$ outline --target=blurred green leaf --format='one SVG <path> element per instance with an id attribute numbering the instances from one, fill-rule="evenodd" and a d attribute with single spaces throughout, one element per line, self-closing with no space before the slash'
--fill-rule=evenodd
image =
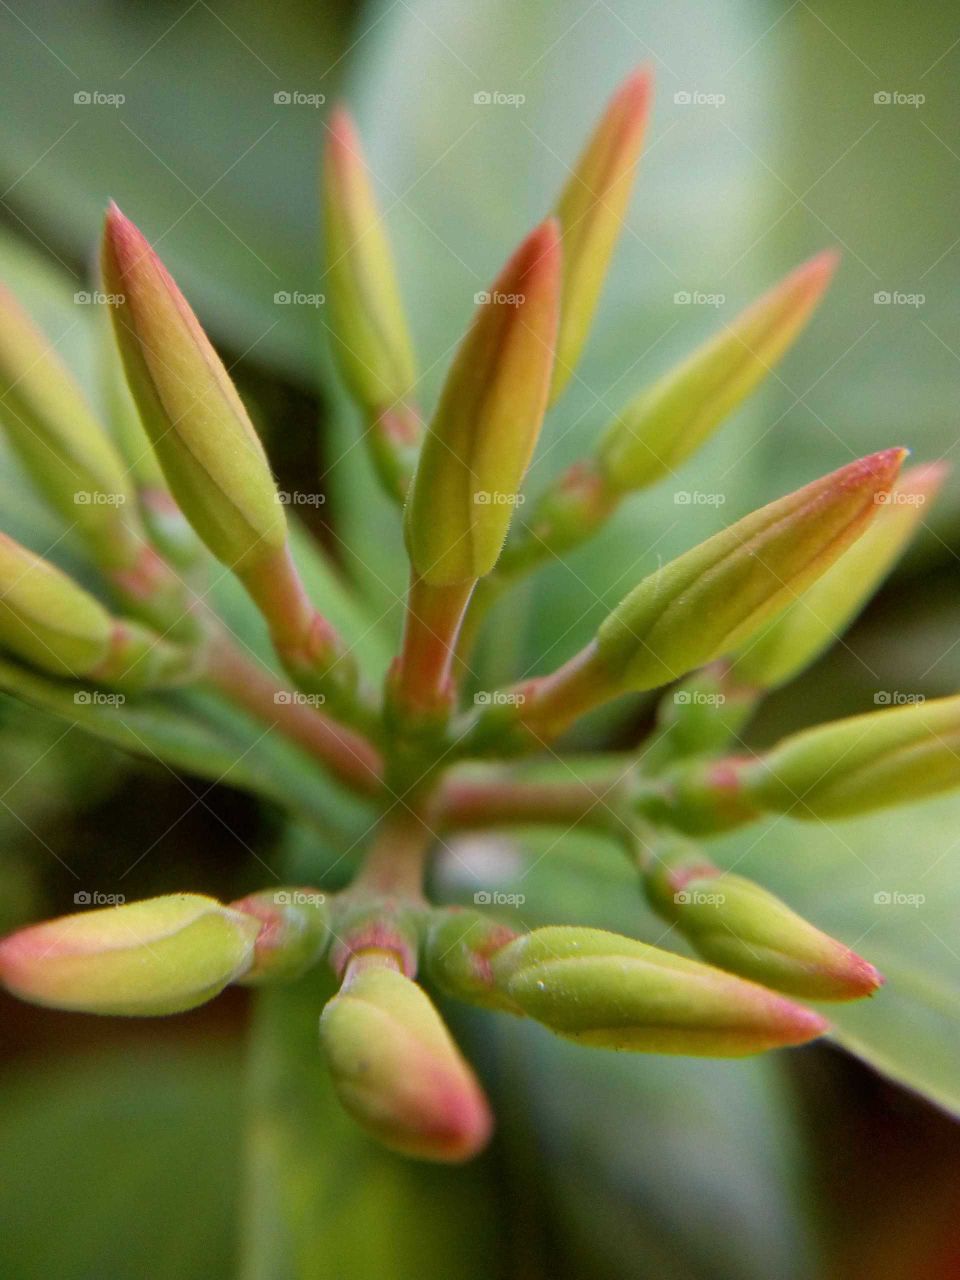
<path id="1" fill-rule="evenodd" d="M 39 1275 L 68 1280 L 108 1277 L 112 1280 L 170 1280 L 202 1276 L 206 1280 L 232 1280 L 240 1148 L 240 1071 L 236 1051 L 208 1043 L 178 1046 L 153 1041 L 149 1050 L 126 1047 L 71 1055 L 66 1062 L 25 1063 L 6 1071 L 0 1091 L 3 1135 L 0 1188 L 0 1271 L 7 1280 L 32 1280 Z"/>

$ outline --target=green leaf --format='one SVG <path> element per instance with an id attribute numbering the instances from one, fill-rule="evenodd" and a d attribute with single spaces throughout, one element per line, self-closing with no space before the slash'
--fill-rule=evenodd
<path id="1" fill-rule="evenodd" d="M 0 1211 L 5 1225 L 0 1241 L 0 1271 L 7 1280 L 30 1280 L 39 1275 L 75 1280 L 107 1275 L 112 1280 L 179 1280 L 186 1276 L 203 1276 L 205 1280 L 232 1280 L 240 1140 L 240 1063 L 235 1049 L 198 1043 L 170 1044 L 153 1038 L 149 1048 L 126 1045 L 92 1054 L 73 1051 L 62 1061 L 28 1063 L 5 1071 L 0 1106 L 7 1174 L 0 1187 Z"/>

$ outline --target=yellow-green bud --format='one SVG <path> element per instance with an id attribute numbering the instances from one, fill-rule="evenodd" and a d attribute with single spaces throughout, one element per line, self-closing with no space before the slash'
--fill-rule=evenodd
<path id="1" fill-rule="evenodd" d="M 586 1044 L 621 1050 L 713 1056 L 739 1056 L 808 1041 L 826 1031 L 826 1022 L 817 1014 L 755 984 L 700 963 L 618 935 L 594 929 L 557 926 L 540 929 L 509 944 L 491 959 L 498 988 L 526 1013 L 564 1037 Z"/>
<path id="2" fill-rule="evenodd" d="M 473 1156 L 487 1143 L 492 1127 L 491 1115 L 479 1084 L 458 1050 L 435 1007 L 419 986 L 391 967 L 364 966 L 362 957 L 353 960 L 342 990 L 326 1006 L 320 1020 L 321 1042 L 337 1092 L 346 1110 L 380 1142 L 404 1154 L 433 1161 L 460 1162 Z"/>
<path id="3" fill-rule="evenodd" d="M 189 1009 L 216 996 L 227 984 L 242 976 L 252 963 L 260 922 L 200 895 L 186 894 L 167 896 L 70 915 L 20 930 L 0 942 L 0 980 L 12 993 L 31 1002 L 71 1011 L 128 1016 L 164 1015 Z"/>

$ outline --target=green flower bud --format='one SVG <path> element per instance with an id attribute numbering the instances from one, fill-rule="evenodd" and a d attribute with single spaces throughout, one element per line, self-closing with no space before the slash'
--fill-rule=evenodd
<path id="1" fill-rule="evenodd" d="M 628 404 L 608 428 L 600 448 L 600 465 L 611 487 L 622 492 L 648 486 L 674 472 L 769 374 L 805 326 L 832 278 L 839 257 L 834 251 L 823 252 L 801 266 L 751 306 L 720 333 Z"/>
<path id="2" fill-rule="evenodd" d="M 497 986 L 526 1013 L 566 1038 L 601 1047 L 631 1051 L 718 1056 L 741 1056 L 779 1047 L 803 1043 L 822 1034 L 828 1025 L 817 1013 L 794 1004 L 759 985 L 651 946 L 601 930 L 558 926 L 540 929 L 509 944 L 491 959 Z"/>
<path id="3" fill-rule="evenodd" d="M 517 936 L 514 930 L 481 913 L 455 908 L 432 912 L 424 953 L 426 968 L 431 981 L 447 994 L 476 1005 L 519 1013 L 519 1008 L 505 998 L 495 985 L 490 957 Z"/>
<path id="4" fill-rule="evenodd" d="M 122 459 L 91 410 L 78 386 L 47 340 L 9 292 L 0 289 L 0 420 L 35 484 L 59 514 L 89 540 L 105 567 L 124 567 L 134 562 L 143 539 L 137 527 L 131 482 Z"/>
<path id="5" fill-rule="evenodd" d="M 344 379 L 355 399 L 373 415 L 404 401 L 411 394 L 416 378 L 413 350 L 399 292 L 393 260 L 383 222 L 369 178 L 359 136 L 347 111 L 338 107 L 329 123 L 325 165 L 324 204 L 328 293 L 334 332 L 333 352 Z"/>
<path id="6" fill-rule="evenodd" d="M 647 896 L 658 913 L 676 925 L 701 956 L 719 967 L 794 996 L 817 1000 L 850 1000 L 872 995 L 883 982 L 875 968 L 846 946 L 812 926 L 769 892 L 744 877 L 720 872 L 696 857 L 691 863 L 657 863 L 645 877 Z"/>
<path id="7" fill-rule="evenodd" d="M 733 680 L 759 688 L 769 688 L 782 684 L 808 666 L 844 632 L 894 564 L 917 529 L 928 502 L 934 498 L 948 470 L 942 463 L 910 468 L 891 492 L 877 496 L 885 500 L 868 528 L 818 580 L 810 586 L 740 652 L 731 666 Z"/>
<path id="8" fill-rule="evenodd" d="M 416 577 L 433 587 L 472 582 L 488 574 L 496 563 L 510 523 L 513 507 L 542 424 L 553 361 L 559 306 L 561 258 L 557 223 L 548 219 L 524 241 L 476 311 L 474 321 L 454 359 L 421 452 L 405 513 L 405 538 Z"/>
<path id="9" fill-rule="evenodd" d="M 30 1002 L 72 1011 L 127 1016 L 161 1015 L 179 1012 L 204 1003 L 246 972 L 252 961 L 260 922 L 200 895 L 187 894 L 167 896 L 70 915 L 23 929 L 0 941 L 0 979 L 10 992 Z"/>
<path id="10" fill-rule="evenodd" d="M 392 968 L 366 967 L 354 960 L 343 988 L 326 1006 L 320 1020 L 320 1040 L 340 1099 L 346 1110 L 377 1140 L 404 1154 L 433 1161 L 460 1162 L 470 1158 L 487 1144 L 493 1122 L 479 1084 L 458 1050 L 433 1004 L 419 986 Z"/>
<path id="11" fill-rule="evenodd" d="M 85 675 L 97 669 L 106 659 L 110 650 L 113 623 L 109 614 L 99 602 L 59 569 L 6 536 L 0 533 L 0 643 L 30 663 L 59 676 Z"/>
<path id="12" fill-rule="evenodd" d="M 912 801 L 960 786 L 960 695 L 886 709 L 823 725 L 789 736 L 755 761 L 735 762 L 737 785 L 744 802 L 760 810 L 787 812 L 799 819 L 840 818 Z"/>
<path id="13" fill-rule="evenodd" d="M 862 531 L 879 509 L 875 498 L 889 490 L 906 451 L 893 448 L 856 461 L 748 515 L 646 578 L 603 623 L 597 635 L 598 657 L 620 672 L 625 686 L 637 690 L 655 687 L 732 650 L 756 632 L 769 616 L 822 573 Z"/>
<path id="14" fill-rule="evenodd" d="M 164 642 L 157 634 L 133 621 L 114 619 L 97 600 L 56 567 L 0 533 L 0 644 L 30 663 L 57 676 L 87 676 L 97 682 L 133 688 L 189 678 L 193 661 L 192 652 Z"/>
<path id="15" fill-rule="evenodd" d="M 488 727 L 518 723 L 536 740 L 556 736 L 578 717 L 624 692 L 646 690 L 662 685 L 741 646 L 781 607 L 824 572 L 863 530 L 879 509 L 877 497 L 889 491 L 906 451 L 893 449 L 854 462 L 752 513 L 644 579 L 605 620 L 592 643 L 556 671 L 520 686 L 513 707 L 495 709 L 475 732 L 481 742 Z"/>
<path id="16" fill-rule="evenodd" d="M 650 73 L 643 68 L 630 75 L 610 101 L 603 116 L 577 162 L 555 209 L 564 247 L 563 298 L 550 403 L 558 398 L 573 372 L 587 338 L 611 257 L 622 229 L 647 122 L 650 93 Z"/>
<path id="17" fill-rule="evenodd" d="M 287 542 L 285 518 L 262 446 L 226 370 L 181 293 L 142 233 L 112 204 L 107 216 L 103 246 L 103 273 L 106 290 L 117 299 L 112 308 L 114 329 L 131 391 L 172 492 L 197 533 L 217 558 L 243 575 L 257 563 L 281 555 Z"/>
<path id="18" fill-rule="evenodd" d="M 261 928 L 256 940 L 253 965 L 241 980 L 244 984 L 294 980 L 318 963 L 330 939 L 329 912 L 324 894 L 314 889 L 283 888 L 257 892 L 230 904 L 230 909 L 251 917 L 260 923 Z"/>

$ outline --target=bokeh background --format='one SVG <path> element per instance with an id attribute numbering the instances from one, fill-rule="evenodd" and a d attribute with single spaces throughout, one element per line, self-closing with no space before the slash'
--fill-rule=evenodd
<path id="1" fill-rule="evenodd" d="M 755 506 L 872 449 L 906 443 L 920 460 L 958 460 L 960 192 L 960 9 L 956 5 L 784 0 L 656 4 L 649 0 L 338 0 L 213 0 L 11 0 L 0 8 L 0 276 L 35 313 L 94 396 L 103 311 L 90 297 L 100 217 L 111 196 L 142 226 L 188 294 L 247 397 L 284 489 L 318 488 L 327 500 L 305 518 L 375 618 L 385 652 L 400 617 L 394 589 L 405 577 L 394 513 L 375 491 L 328 358 L 319 234 L 318 160 L 332 103 L 343 97 L 357 116 L 389 222 L 430 405 L 474 299 L 527 228 L 546 212 L 606 96 L 638 61 L 654 67 L 658 94 L 638 187 L 592 339 L 570 394 L 551 419 L 529 481 L 533 490 L 575 457 L 625 400 L 803 258 L 828 245 L 843 250 L 842 270 L 812 328 L 755 399 L 682 472 L 683 491 L 722 494 L 722 503 L 684 503 L 672 481 L 626 506 L 597 541 L 505 603 L 484 644 L 482 674 L 490 682 L 570 653 L 639 576 Z M 204 1010 L 147 1026 L 69 1017 L 1 1001 L 0 1274 L 9 1278 L 403 1276 L 655 1278 L 659 1280 L 947 1280 L 960 1274 L 960 941 L 960 802 L 949 799 L 830 828 L 786 821 L 718 849 L 870 957 L 892 981 L 870 1008 L 842 1011 L 836 1044 L 736 1065 L 608 1058 L 556 1044 L 535 1029 L 460 1021 L 496 1095 L 502 1132 L 491 1154 L 463 1173 L 437 1173 L 372 1155 L 323 1100 L 311 1018 L 304 1012 L 303 1065 L 275 1101 L 301 1135 L 288 1185 L 244 1177 L 250 1002 L 234 992 Z M 310 856 L 330 835 L 233 785 L 136 757 L 0 694 L 0 928 L 71 909 L 77 891 L 142 895 L 191 887 L 226 899 L 258 885 L 258 860 Z M 759 746 L 794 728 L 900 697 L 954 693 L 960 679 L 960 481 L 953 477 L 906 560 L 840 645 L 763 709 L 748 738 Z M 523 834 L 475 856 L 505 889 L 522 883 L 528 919 L 589 920 L 656 937 L 612 851 Z M 79 558 L 2 450 L 2 527 L 73 568 Z M 294 1196 L 312 1201 L 317 1243 L 309 1258 L 271 1260 L 270 1207 Z M 606 731 L 630 747 L 650 717 L 642 702 Z M 441 868 L 440 888 L 453 897 L 471 888 Z"/>

